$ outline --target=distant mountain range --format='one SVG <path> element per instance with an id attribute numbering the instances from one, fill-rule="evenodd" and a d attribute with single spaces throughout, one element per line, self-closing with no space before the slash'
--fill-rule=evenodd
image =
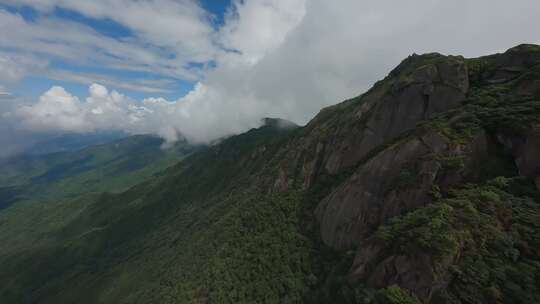
<path id="1" fill-rule="evenodd" d="M 0 216 L 0 303 L 457 303 L 540 303 L 540 45 L 520 45 L 500 54 L 471 59 L 434 53 L 410 56 L 364 94 L 324 109 L 303 128 L 278 119 L 266 119 L 264 125 L 211 146 L 195 147 L 183 142 L 169 150 L 162 150 L 160 139 L 140 135 L 77 151 L 20 159 L 1 166 L 4 201 Z"/>
<path id="2" fill-rule="evenodd" d="M 167 149 L 162 148 L 164 141 L 160 138 L 148 135 L 137 135 L 116 140 L 99 136 L 84 137 L 78 139 L 74 136 L 57 141 L 48 141 L 50 147 L 56 142 L 62 142 L 65 151 L 46 154 L 36 153 L 23 154 L 0 161 L 0 168 L 3 173 L 0 177 L 0 208 L 4 208 L 19 200 L 42 200 L 78 196 L 83 194 L 107 191 L 119 192 L 156 175 L 169 166 L 200 148 L 182 141 Z M 91 141 L 108 141 L 106 143 L 78 149 L 74 147 L 87 144 Z"/>
<path id="3" fill-rule="evenodd" d="M 108 143 L 108 142 L 124 138 L 130 136 L 122 132 L 95 132 L 93 133 L 85 133 L 81 134 L 77 133 L 70 133 L 53 136 L 48 136 L 23 151 L 23 154 L 32 155 L 41 155 L 62 152 L 73 152 L 90 146 Z"/>

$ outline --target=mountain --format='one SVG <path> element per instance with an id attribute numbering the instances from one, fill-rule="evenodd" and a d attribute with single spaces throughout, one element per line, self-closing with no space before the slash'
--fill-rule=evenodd
<path id="1" fill-rule="evenodd" d="M 2 243 L 1 256 L 27 250 L 49 239 L 49 232 L 63 225 L 64 221 L 69 221 L 104 192 L 121 192 L 141 182 L 157 177 L 168 167 L 201 148 L 181 141 L 170 148 L 162 149 L 163 140 L 154 136 L 138 135 L 100 145 L 88 147 L 78 151 L 57 153 L 42 155 L 25 155 L 14 157 L 0 163 L 0 230 L 0 239 Z"/>
<path id="2" fill-rule="evenodd" d="M 91 146 L 109 143 L 109 142 L 128 137 L 124 132 L 92 132 L 94 133 L 80 134 L 76 134 L 70 133 L 53 136 L 49 136 L 32 145 L 24 151 L 25 154 L 34 155 L 41 155 L 62 152 L 73 152 Z"/>
<path id="3" fill-rule="evenodd" d="M 102 144 L 92 146 L 79 150 L 39 155 L 26 154 L 0 161 L 0 170 L 4 173 L 0 177 L 0 208 L 4 208 L 17 200 L 46 199 L 75 196 L 79 196 L 84 193 L 110 191 L 117 192 L 122 191 L 156 174 L 197 149 L 197 147 L 183 142 L 178 143 L 171 148 L 162 149 L 163 140 L 157 137 L 146 135 L 136 135 Z"/>
<path id="4" fill-rule="evenodd" d="M 5 245 L 0 253 L 0 300 L 7 303 L 467 303 L 540 303 L 540 134 L 540 45 L 521 45 L 500 54 L 471 59 L 434 53 L 410 56 L 365 94 L 324 109 L 303 128 L 269 118 L 262 127 L 225 139 L 218 144 L 196 151 L 159 174 L 122 192 L 77 196 L 59 206 L 13 212 L 18 203 L 0 211 L 0 239 Z M 34 212 L 53 220 L 34 226 L 33 242 L 13 242 L 14 217 L 21 218 Z"/>
<path id="5" fill-rule="evenodd" d="M 73 152 L 90 146 L 103 144 L 130 136 L 124 132 L 118 131 L 95 131 L 93 132 L 81 134 L 77 133 L 51 134 L 34 134 L 30 133 L 17 135 L 13 134 L 7 138 L 1 138 L 3 147 L 0 151 L 0 163 L 15 156 L 28 155 L 36 156 L 61 152 Z"/>

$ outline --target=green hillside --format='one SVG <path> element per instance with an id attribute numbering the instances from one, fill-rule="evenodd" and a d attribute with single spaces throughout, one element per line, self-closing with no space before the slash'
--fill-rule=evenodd
<path id="1" fill-rule="evenodd" d="M 28 250 L 42 243 L 47 243 L 51 237 L 50 233 L 74 219 L 91 203 L 104 192 L 115 193 L 121 192 L 143 181 L 157 178 L 168 168 L 200 148 L 183 142 L 166 149 L 162 149 L 163 140 L 152 136 L 138 135 L 76 151 L 39 155 L 15 157 L 1 162 L 0 195 L 0 239 L 3 245 L 0 250 L 2 257 Z"/>
<path id="2" fill-rule="evenodd" d="M 122 192 L 98 194 L 104 185 L 83 196 L 65 190 L 73 199 L 39 208 L 17 209 L 18 202 L 0 212 L 0 242 L 4 243 L 0 256 L 0 302 L 19 303 L 540 303 L 540 46 L 521 45 L 501 54 L 472 59 L 434 54 L 411 55 L 366 93 L 321 111 L 306 127 L 296 128 L 268 118 L 265 125 L 196 152 L 159 174 Z M 59 167 L 9 179 L 5 186 L 39 187 L 40 177 L 53 185 L 91 179 L 79 171 L 88 161 L 82 156 Z M 108 164 L 102 177 L 107 182 L 124 167 L 122 161 Z M 32 241 L 20 242 L 15 227 L 35 227 Z M 136 160 L 125 166 L 145 171 L 148 165 L 137 167 Z M 50 195 L 56 193 L 59 186 L 50 186 Z"/>
<path id="3" fill-rule="evenodd" d="M 44 199 L 79 196 L 84 193 L 109 191 L 120 192 L 147 178 L 151 177 L 196 150 L 198 148 L 185 143 L 178 143 L 169 149 L 162 149 L 163 140 L 156 137 L 144 135 L 136 135 L 104 144 L 88 147 L 78 151 L 56 153 L 41 155 L 27 155 L 11 158 L 0 162 L 0 209 L 17 200 Z"/>

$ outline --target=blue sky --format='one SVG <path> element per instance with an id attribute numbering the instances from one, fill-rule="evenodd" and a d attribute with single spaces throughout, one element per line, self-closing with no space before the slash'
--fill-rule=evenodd
<path id="1" fill-rule="evenodd" d="M 135 80 L 161 81 L 167 83 L 163 92 L 146 92 L 132 88 L 109 86 L 135 99 L 140 100 L 149 97 L 162 97 L 169 100 L 175 100 L 185 95 L 191 90 L 198 79 L 188 79 L 146 71 L 133 71 L 129 69 L 109 68 L 105 65 L 94 65 L 80 64 L 71 60 L 60 57 L 51 56 L 48 60 L 48 69 L 86 75 L 92 75 L 98 83 L 100 78 L 94 76 L 101 76 L 127 82 Z M 28 5 L 9 5 L 0 3 L 0 9 L 4 9 L 10 13 L 22 16 L 27 23 L 34 23 L 38 20 L 47 18 L 77 23 L 88 27 L 105 37 L 120 40 L 127 40 L 136 38 L 133 30 L 109 18 L 94 18 L 72 9 L 55 6 L 51 11 L 40 11 Z M 89 84 L 56 77 L 51 77 L 46 73 L 31 73 L 18 81 L 15 85 L 11 86 L 9 92 L 14 95 L 34 98 L 38 97 L 49 88 L 55 85 L 61 86 L 73 94 L 82 97 L 87 96 Z M 207 12 L 209 17 L 208 22 L 216 31 L 223 25 L 225 12 L 231 4 L 230 0 L 201 0 L 198 5 Z M 213 61 L 202 63 L 198 62 L 188 63 L 185 67 L 196 70 L 204 65 L 212 67 Z M 0 50 L 7 49 L 3 47 L 0 43 Z"/>

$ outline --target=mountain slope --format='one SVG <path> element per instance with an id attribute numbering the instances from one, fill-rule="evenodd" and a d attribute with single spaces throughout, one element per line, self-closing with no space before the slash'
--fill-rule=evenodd
<path id="1" fill-rule="evenodd" d="M 4 160 L 0 164 L 0 169 L 3 173 L 0 179 L 0 208 L 6 207 L 17 200 L 50 199 L 80 195 L 87 192 L 122 191 L 169 166 L 196 150 L 198 147 L 183 143 L 179 143 L 168 149 L 161 149 L 164 140 L 156 137 L 144 135 L 137 135 L 99 145 L 88 147 L 77 151 L 63 152 L 41 155 L 25 155 Z"/>
<path id="2" fill-rule="evenodd" d="M 127 137 L 126 133 L 113 131 L 111 132 L 97 132 L 86 134 L 73 134 L 71 133 L 54 136 L 45 136 L 45 139 L 39 141 L 23 151 L 24 154 L 35 155 L 42 155 L 63 152 L 72 152 L 81 150 L 87 147 L 104 144 Z"/>
<path id="3" fill-rule="evenodd" d="M 51 233 L 74 219 L 104 191 L 113 192 L 121 192 L 141 182 L 158 176 L 166 169 L 200 148 L 184 143 L 179 143 L 168 149 L 162 149 L 163 140 L 152 136 L 134 136 L 101 145 L 88 147 L 78 151 L 57 153 L 35 156 L 22 156 L 9 159 L 0 165 L 2 176 L 0 180 L 0 241 L 3 245 L 0 249 L 0 257 L 19 254 L 20 252 L 31 251 L 34 247 L 49 243 L 54 238 Z"/>
<path id="4" fill-rule="evenodd" d="M 195 289 L 198 283 L 210 273 L 200 276 L 200 268 L 217 252 L 212 241 L 221 239 L 213 234 L 224 234 L 228 240 L 238 227 L 225 229 L 219 225 L 227 214 L 233 215 L 241 211 L 240 207 L 255 201 L 258 194 L 249 186 L 251 177 L 264 165 L 264 160 L 274 153 L 278 142 L 292 130 L 279 128 L 271 124 L 237 137 L 231 138 L 216 146 L 193 155 L 169 170 L 167 174 L 135 187 L 124 193 L 103 195 L 90 204 L 75 218 L 57 231 L 53 240 L 25 255 L 8 256 L 2 266 L 2 278 L 13 283 L 3 289 L 3 298 L 15 301 L 28 290 L 34 290 L 32 297 L 33 301 L 56 303 L 83 302 L 92 303 L 101 301 L 110 302 L 163 302 L 168 298 L 181 296 L 177 288 Z M 180 283 L 178 276 L 191 276 L 184 286 L 171 286 L 169 281 Z M 21 267 L 29 272 L 20 272 Z M 150 292 L 155 288 L 160 292 Z M 78 280 L 71 280 L 74 275 Z"/>
<path id="5" fill-rule="evenodd" d="M 0 254 L 0 280 L 8 283 L 0 288 L 0 299 L 10 303 L 299 303 L 534 303 L 540 301 L 540 225 L 540 164 L 536 156 L 540 154 L 540 46 L 521 45 L 501 54 L 473 59 L 436 54 L 412 55 L 365 94 L 321 111 L 305 128 L 284 128 L 270 119 L 265 126 L 231 138 L 192 155 L 159 176 L 120 193 L 100 195 L 84 203 L 85 208 L 48 233 L 49 240 L 14 254 Z"/>

